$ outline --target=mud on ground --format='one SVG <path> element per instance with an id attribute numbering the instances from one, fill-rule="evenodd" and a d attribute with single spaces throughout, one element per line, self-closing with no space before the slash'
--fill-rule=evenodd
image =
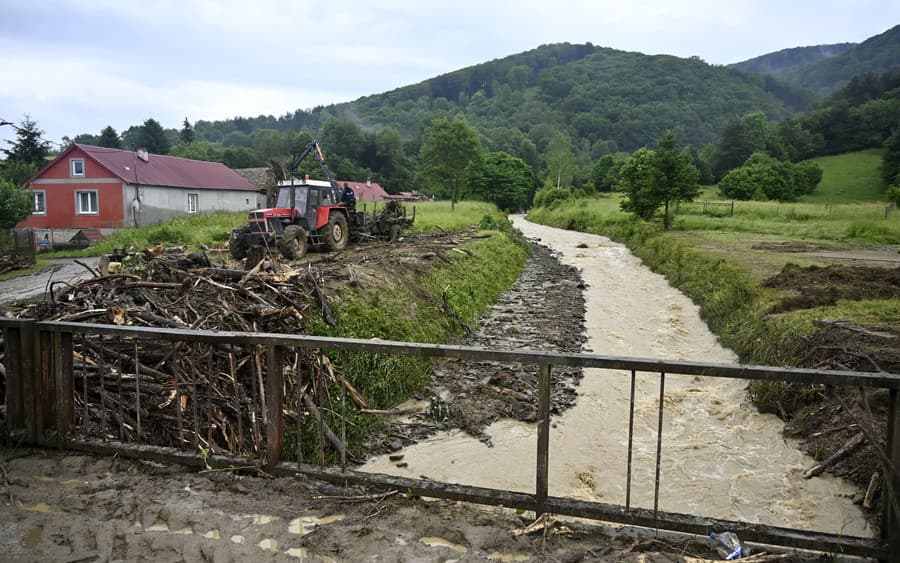
<path id="1" fill-rule="evenodd" d="M 692 556 L 710 557 L 714 552 L 705 544 L 683 539 L 615 536 L 601 529 L 555 522 L 546 533 L 522 533 L 530 521 L 509 509 L 478 507 L 450 501 L 431 501 L 358 489 L 344 489 L 301 478 L 269 478 L 230 472 L 195 472 L 183 467 L 50 451 L 0 449 L 0 533 L 0 555 L 7 562 L 70 561 L 319 561 L 323 562 L 372 560 L 385 561 L 533 561 L 566 562 L 588 560 L 623 561 L 685 561 Z"/>
<path id="2" fill-rule="evenodd" d="M 786 421 L 786 433 L 801 440 L 801 447 L 819 461 L 836 452 L 864 429 L 882 445 L 885 439 L 888 392 L 884 390 L 830 389 L 822 387 L 807 387 L 779 406 L 780 414 Z M 784 296 L 771 312 L 779 312 L 811 308 L 835 303 L 839 300 L 900 299 L 900 268 L 871 267 L 839 265 L 801 267 L 788 263 L 782 272 L 766 281 L 763 286 L 782 291 Z M 800 367 L 878 372 L 900 373 L 900 326 L 893 324 L 863 326 L 839 320 L 818 319 L 818 331 L 808 338 L 808 355 L 800 361 Z M 874 449 L 867 440 L 830 469 L 832 473 L 856 483 L 862 491 L 854 501 L 863 504 L 863 495 L 875 473 L 884 474 Z"/>
<path id="3" fill-rule="evenodd" d="M 900 298 L 900 267 L 887 268 L 839 265 L 801 267 L 795 264 L 787 264 L 780 273 L 764 282 L 762 286 L 780 290 L 783 295 L 770 312 L 784 312 L 799 309 L 805 309 L 834 304 L 839 300 L 890 299 Z"/>

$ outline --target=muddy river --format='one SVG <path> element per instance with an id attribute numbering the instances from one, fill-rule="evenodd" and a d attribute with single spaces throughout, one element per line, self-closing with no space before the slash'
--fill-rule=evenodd
<path id="1" fill-rule="evenodd" d="M 872 534 L 860 510 L 851 501 L 855 488 L 831 476 L 803 480 L 802 472 L 815 463 L 781 435 L 782 423 L 777 417 L 758 413 L 749 402 L 743 381 L 700 377 L 667 375 L 659 505 L 662 510 L 864 536 Z M 580 268 L 586 286 L 586 351 L 606 355 L 733 363 L 736 355 L 722 347 L 701 321 L 696 305 L 637 260 L 625 247 L 604 237 L 540 226 L 514 216 L 513 221 L 522 232 L 559 252 L 564 263 Z M 630 373 L 609 370 L 585 370 L 576 406 L 554 418 L 550 441 L 550 495 L 624 504 L 625 498 Z M 535 474 L 536 425 L 502 420 L 487 428 L 493 447 L 459 431 L 444 432 L 401 451 L 406 467 L 399 467 L 385 456 L 372 459 L 363 470 L 520 491 L 533 491 Z M 659 374 L 639 374 L 636 406 L 632 490 L 632 505 L 653 508 Z"/>

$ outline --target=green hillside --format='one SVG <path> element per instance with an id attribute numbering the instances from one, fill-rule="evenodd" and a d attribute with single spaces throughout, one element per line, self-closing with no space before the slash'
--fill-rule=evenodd
<path id="1" fill-rule="evenodd" d="M 792 78 L 801 86 L 820 92 L 828 92 L 832 91 L 855 76 L 870 73 L 882 73 L 900 67 L 900 24 L 883 33 L 872 37 L 855 47 L 838 56 L 826 59 L 802 69 Z"/>
<path id="2" fill-rule="evenodd" d="M 870 73 L 877 74 L 900 68 L 900 24 L 881 34 L 874 36 L 859 44 L 847 43 L 788 49 L 754 58 L 730 66 L 749 72 L 776 77 L 797 87 L 809 90 L 819 96 L 833 92 L 854 77 Z"/>
<path id="3" fill-rule="evenodd" d="M 333 108 L 339 113 L 348 110 L 369 123 L 398 125 L 401 134 L 414 135 L 431 115 L 460 112 L 484 135 L 491 149 L 517 153 L 523 140 L 530 140 L 541 152 L 555 132 L 564 131 L 578 148 L 589 148 L 593 156 L 616 150 L 634 151 L 671 128 L 683 142 L 698 147 L 713 141 L 730 118 L 759 109 L 772 119 L 792 114 L 787 105 L 804 102 L 794 99 L 790 90 L 779 90 L 774 83 L 768 92 L 766 80 L 728 68 L 711 66 L 698 59 L 683 59 L 671 56 L 653 56 L 585 45 L 556 44 L 452 72 L 423 82 Z"/>
<path id="4" fill-rule="evenodd" d="M 837 56 L 856 46 L 856 43 L 838 43 L 840 44 L 820 45 L 785 49 L 729 65 L 734 68 L 748 72 L 771 75 L 776 77 L 795 72 L 823 60 Z"/>
<path id="5" fill-rule="evenodd" d="M 751 111 L 763 111 L 771 119 L 780 119 L 806 107 L 807 98 L 797 91 L 769 78 L 708 64 L 697 58 L 685 59 L 664 55 L 652 56 L 583 44 L 561 44 L 545 45 L 523 53 L 465 68 L 418 83 L 346 103 L 295 111 L 279 118 L 264 116 L 212 122 L 201 121 L 194 125 L 198 138 L 215 142 L 237 142 L 261 128 L 318 132 L 329 118 L 346 118 L 367 127 L 391 126 L 406 140 L 416 139 L 434 117 L 460 114 L 478 130 L 489 150 L 504 150 L 534 164 L 556 132 L 566 133 L 583 163 L 610 152 L 633 151 L 659 137 L 667 129 L 674 130 L 682 142 L 698 147 L 714 141 L 728 120 Z"/>
<path id="6" fill-rule="evenodd" d="M 844 203 L 859 203 L 883 201 L 885 186 L 880 173 L 883 151 L 879 149 L 865 150 L 810 159 L 823 169 L 823 179 L 813 194 L 800 198 L 804 202 L 837 204 Z"/>

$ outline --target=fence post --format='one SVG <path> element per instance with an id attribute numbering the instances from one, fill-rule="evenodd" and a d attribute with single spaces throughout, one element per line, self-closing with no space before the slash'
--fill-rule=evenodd
<path id="1" fill-rule="evenodd" d="M 282 460 L 283 434 L 284 429 L 283 420 L 283 411 L 282 406 L 284 389 L 283 380 L 284 358 L 284 347 L 269 343 L 267 347 L 267 370 L 266 393 L 268 404 L 266 447 L 266 466 L 273 466 Z"/>
<path id="2" fill-rule="evenodd" d="M 4 343 L 6 355 L 6 394 L 5 398 L 8 426 L 11 431 L 26 428 L 25 407 L 23 394 L 24 372 L 22 362 L 23 354 L 22 345 L 21 326 L 15 327 L 7 325 L 4 329 Z"/>
<path id="3" fill-rule="evenodd" d="M 54 361 L 55 357 L 53 333 L 44 330 L 36 329 L 36 345 L 34 379 L 37 442 L 42 445 L 47 443 L 47 430 L 56 426 L 57 400 Z"/>
<path id="4" fill-rule="evenodd" d="M 53 374 L 55 391 L 57 446 L 61 448 L 65 446 L 65 441 L 74 420 L 74 386 L 73 363 L 73 338 L 72 333 L 64 332 L 53 332 Z"/>
<path id="5" fill-rule="evenodd" d="M 886 468 L 883 488 L 884 492 L 881 534 L 887 548 L 889 563 L 900 563 L 900 515 L 894 510 L 894 506 L 900 503 L 900 391 L 892 389 L 889 396 L 886 444 L 886 454 L 893 464 L 892 468 Z"/>
<path id="6" fill-rule="evenodd" d="M 537 456 L 536 477 L 536 516 L 541 516 L 545 511 L 546 502 L 548 497 L 549 475 L 549 439 L 550 423 L 551 391 L 550 364 L 541 365 L 539 387 Z"/>
<path id="7" fill-rule="evenodd" d="M 36 397 L 37 391 L 35 384 L 37 379 L 35 375 L 36 369 L 36 362 L 39 357 L 39 343 L 37 339 L 36 321 L 29 320 L 22 323 L 19 333 L 19 374 L 21 388 L 20 395 L 22 407 L 23 425 L 25 432 L 24 440 L 28 443 L 33 444 L 37 443 L 38 431 L 38 421 Z"/>

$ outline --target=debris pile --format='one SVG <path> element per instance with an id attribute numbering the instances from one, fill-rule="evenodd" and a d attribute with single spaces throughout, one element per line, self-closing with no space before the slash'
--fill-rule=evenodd
<path id="1" fill-rule="evenodd" d="M 201 452 L 259 455 L 265 449 L 266 401 L 265 391 L 266 351 L 263 346 L 192 342 L 168 342 L 143 338 L 75 334 L 76 421 L 86 435 L 184 448 L 194 446 Z M 322 278 L 306 264 L 296 267 L 264 261 L 249 271 L 213 267 L 204 253 L 193 254 L 156 248 L 127 256 L 121 263 L 111 263 L 107 272 L 73 285 L 63 282 L 53 282 L 47 300 L 25 306 L 17 315 L 39 319 L 179 329 L 255 332 L 302 333 L 307 317 L 319 316 L 332 325 L 335 321 L 322 288 Z M 285 357 L 287 395 L 284 406 L 289 417 L 322 416 L 314 398 L 326 394 L 323 376 L 350 384 L 316 353 L 296 351 Z M 333 445 L 339 452 L 344 448 L 336 438 Z M 327 436 L 334 437 L 330 429 L 323 429 Z"/>

